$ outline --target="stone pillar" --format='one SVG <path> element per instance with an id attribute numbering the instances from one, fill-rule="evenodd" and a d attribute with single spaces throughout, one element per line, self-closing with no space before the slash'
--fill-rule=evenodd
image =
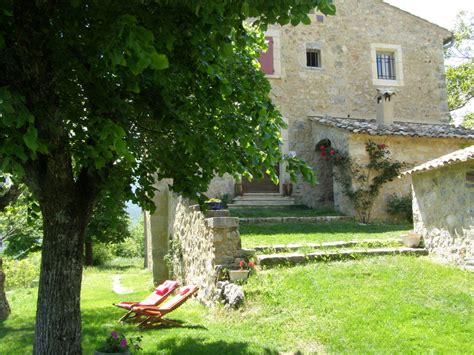
<path id="1" fill-rule="evenodd" d="M 149 215 L 149 231 L 150 239 L 152 264 L 153 278 L 155 283 L 157 284 L 169 278 L 169 271 L 164 258 L 168 253 L 168 235 L 169 213 L 169 185 L 173 181 L 169 179 L 165 179 L 158 182 L 156 185 L 157 190 L 155 194 L 154 200 L 156 207 L 156 211 L 151 215 Z"/>
<path id="2" fill-rule="evenodd" d="M 151 237 L 150 222 L 150 213 L 147 211 L 143 211 L 144 234 L 144 267 L 148 269 L 152 269 L 153 264 L 152 257 Z"/>
<path id="3" fill-rule="evenodd" d="M 393 124 L 394 120 L 394 98 L 395 92 L 388 90 L 383 90 L 379 89 L 377 96 L 377 109 L 376 113 L 377 117 L 377 123 L 380 125 L 389 125 Z"/>

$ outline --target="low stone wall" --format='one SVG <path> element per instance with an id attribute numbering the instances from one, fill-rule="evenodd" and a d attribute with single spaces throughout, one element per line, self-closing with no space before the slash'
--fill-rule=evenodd
<path id="1" fill-rule="evenodd" d="M 197 298 L 206 305 L 213 306 L 220 296 L 216 286 L 221 268 L 237 268 L 242 256 L 238 218 L 229 217 L 229 211 L 209 211 L 207 215 L 200 211 L 199 206 L 169 191 L 166 199 L 161 199 L 167 203 L 166 211 L 162 208 L 156 209 L 167 216 L 166 221 L 162 218 L 152 215 L 163 224 L 167 221 L 168 247 L 167 255 L 163 258 L 158 257 L 163 253 L 155 253 L 157 257 L 153 257 L 151 268 L 157 269 L 158 264 L 166 263 L 169 271 L 169 277 L 178 280 L 181 285 L 194 284 L 200 287 Z M 153 243 L 158 243 L 156 236 L 150 236 L 146 239 Z M 162 277 L 157 279 L 154 273 L 155 282 L 161 282 Z M 152 226 L 151 230 L 158 230 Z M 165 226 L 161 225 L 161 231 Z"/>
<path id="2" fill-rule="evenodd" d="M 425 244 L 430 253 L 442 260 L 453 264 L 464 265 L 468 259 L 474 258 L 474 183 L 470 183 L 466 177 L 474 175 L 474 161 L 469 163 L 464 163 L 425 172 L 416 173 L 412 176 L 413 186 L 413 207 L 415 231 L 422 235 Z"/>

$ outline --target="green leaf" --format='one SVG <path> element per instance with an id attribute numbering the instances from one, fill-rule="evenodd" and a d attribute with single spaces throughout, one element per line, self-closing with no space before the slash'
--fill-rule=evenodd
<path id="1" fill-rule="evenodd" d="M 36 129 L 34 126 L 30 125 L 26 133 L 23 137 L 24 142 L 29 149 L 34 152 L 36 152 L 38 148 L 38 134 Z"/>
<path id="2" fill-rule="evenodd" d="M 150 59 L 151 59 L 152 67 L 157 70 L 161 70 L 166 69 L 169 67 L 169 62 L 167 56 L 163 54 L 153 53 Z"/>
<path id="3" fill-rule="evenodd" d="M 308 16 L 304 16 L 301 21 L 303 24 L 307 25 L 311 24 L 311 20 Z"/>
<path id="4" fill-rule="evenodd" d="M 0 32 L 0 49 L 3 49 L 5 46 L 5 41 L 3 36 Z"/>
<path id="5" fill-rule="evenodd" d="M 70 3 L 73 8 L 77 8 L 81 5 L 82 1 L 83 0 L 70 0 Z"/>

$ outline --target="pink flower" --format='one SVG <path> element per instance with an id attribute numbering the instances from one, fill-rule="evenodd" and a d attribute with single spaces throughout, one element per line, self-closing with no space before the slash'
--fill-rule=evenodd
<path id="1" fill-rule="evenodd" d="M 326 156 L 326 152 L 324 151 L 322 151 L 321 154 L 321 156 Z"/>
<path id="2" fill-rule="evenodd" d="M 112 337 L 114 338 L 118 338 L 118 333 L 116 331 L 112 331 L 111 334 Z"/>
<path id="3" fill-rule="evenodd" d="M 248 264 L 248 266 L 254 268 L 252 267 L 256 267 L 255 266 L 254 262 L 250 261 Z"/>
<path id="4" fill-rule="evenodd" d="M 327 148 L 325 147 L 327 146 L 321 146 L 320 149 L 321 151 Z"/>
<path id="5" fill-rule="evenodd" d="M 124 337 L 122 340 L 121 338 L 120 345 L 121 347 L 125 348 L 127 345 L 127 341 Z"/>
<path id="6" fill-rule="evenodd" d="M 240 268 L 243 268 L 245 265 L 245 261 L 243 260 L 241 260 L 239 264 Z"/>
<path id="7" fill-rule="evenodd" d="M 377 147 L 381 150 L 386 148 L 387 146 L 384 144 L 378 144 Z"/>
<path id="8" fill-rule="evenodd" d="M 333 149 L 331 149 L 329 153 L 330 153 L 331 157 L 332 156 L 335 154 L 335 150 Z"/>

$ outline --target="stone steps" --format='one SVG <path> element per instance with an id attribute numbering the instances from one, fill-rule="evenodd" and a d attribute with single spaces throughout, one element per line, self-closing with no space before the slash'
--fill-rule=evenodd
<path id="1" fill-rule="evenodd" d="M 294 197 L 284 196 L 279 193 L 246 193 L 242 196 L 238 196 L 233 199 L 232 204 L 227 205 L 230 208 L 241 208 L 264 207 L 283 207 L 292 206 L 296 203 Z"/>
<path id="2" fill-rule="evenodd" d="M 249 224 L 272 223 L 307 223 L 330 222 L 346 220 L 351 220 L 353 217 L 343 216 L 308 216 L 306 217 L 268 217 L 246 218 L 240 218 L 240 224 Z"/>
<path id="3" fill-rule="evenodd" d="M 322 251 L 305 254 L 301 253 L 268 254 L 266 255 L 256 255 L 257 264 L 267 267 L 278 266 L 278 265 L 291 266 L 303 264 L 310 262 L 321 262 L 341 260 L 352 259 L 356 259 L 360 257 L 364 257 L 388 255 L 428 255 L 427 249 L 421 248 L 403 248 L 385 248 L 363 249 L 344 250 L 334 251 Z"/>
<path id="4" fill-rule="evenodd" d="M 303 248 L 317 249 L 326 248 L 340 248 L 355 247 L 363 245 L 378 244 L 396 243 L 402 245 L 402 240 L 393 238 L 394 239 L 368 239 L 364 240 L 344 241 L 327 242 L 319 243 L 305 243 L 283 244 L 267 246 L 257 246 L 252 249 L 255 253 L 266 253 L 271 252 L 275 254 L 277 253 L 288 252 L 296 251 Z"/>

